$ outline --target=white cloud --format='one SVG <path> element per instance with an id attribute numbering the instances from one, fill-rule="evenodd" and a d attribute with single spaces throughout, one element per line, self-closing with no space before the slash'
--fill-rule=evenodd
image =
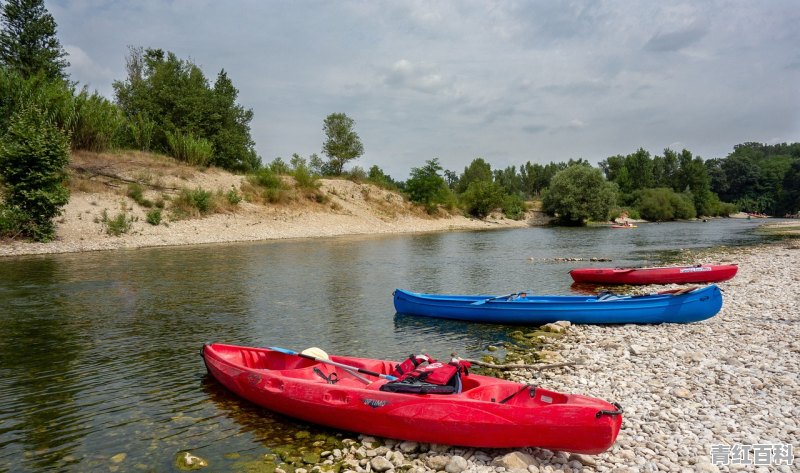
<path id="1" fill-rule="evenodd" d="M 450 88 L 450 84 L 441 73 L 437 72 L 432 66 L 416 65 L 405 59 L 401 59 L 392 64 L 385 73 L 384 78 L 385 84 L 391 87 L 404 88 L 414 90 L 420 92 L 434 94 L 444 92 Z"/>
<path id="2" fill-rule="evenodd" d="M 77 80 L 80 85 L 86 85 L 91 89 L 95 89 L 99 92 L 107 97 L 111 97 L 112 92 L 111 83 L 114 79 L 114 74 L 111 69 L 96 62 L 80 47 L 75 45 L 65 45 L 64 49 L 68 54 L 68 60 L 70 64 L 69 72 L 73 80 Z"/>

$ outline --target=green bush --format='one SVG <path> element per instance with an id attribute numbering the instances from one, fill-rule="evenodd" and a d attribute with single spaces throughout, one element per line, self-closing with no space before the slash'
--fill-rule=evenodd
<path id="1" fill-rule="evenodd" d="M 237 205 L 242 201 L 242 197 L 241 196 L 235 189 L 230 189 L 225 195 L 226 198 L 229 204 L 233 205 Z"/>
<path id="2" fill-rule="evenodd" d="M 154 206 L 154 203 L 148 199 L 145 198 L 143 194 L 144 191 L 141 185 L 137 183 L 129 184 L 128 189 L 127 195 L 140 205 L 147 208 L 150 208 Z"/>
<path id="3" fill-rule="evenodd" d="M 277 157 L 267 166 L 273 173 L 281 175 L 288 175 L 291 171 L 290 167 L 285 162 L 281 157 Z"/>
<path id="4" fill-rule="evenodd" d="M 515 220 L 520 220 L 524 217 L 527 210 L 527 207 L 524 201 L 518 195 L 507 195 L 503 198 L 502 209 L 506 217 Z"/>
<path id="5" fill-rule="evenodd" d="M 368 174 L 364 169 L 359 166 L 355 166 L 350 170 L 343 173 L 343 176 L 349 180 L 357 183 L 361 183 L 365 182 L 368 178 Z"/>
<path id="6" fill-rule="evenodd" d="M 720 202 L 719 206 L 717 207 L 715 215 L 718 216 L 724 216 L 726 217 L 738 212 L 738 208 L 735 204 L 723 202 Z"/>
<path id="7" fill-rule="evenodd" d="M 379 187 L 389 190 L 398 190 L 398 184 L 377 165 L 373 165 L 370 169 L 368 174 L 367 181 Z"/>
<path id="8" fill-rule="evenodd" d="M 72 149 L 80 149 L 99 152 L 118 146 L 121 132 L 124 128 L 125 120 L 121 112 L 117 106 L 95 92 L 90 95 L 85 88 L 75 98 L 75 120 L 72 128 L 71 143 Z"/>
<path id="9" fill-rule="evenodd" d="M 165 133 L 171 156 L 179 160 L 194 166 L 207 166 L 213 155 L 213 147 L 210 141 L 202 138 L 195 138 L 192 133 L 184 134 L 178 132 L 174 133 L 167 131 Z"/>
<path id="10" fill-rule="evenodd" d="M 158 226 L 161 222 L 162 214 L 162 209 L 156 208 L 147 212 L 146 217 L 146 221 L 150 224 L 154 226 Z"/>
<path id="11" fill-rule="evenodd" d="M 319 188 L 321 184 L 317 175 L 313 174 L 307 166 L 298 166 L 293 170 L 292 175 L 298 188 L 303 189 L 315 190 Z"/>
<path id="12" fill-rule="evenodd" d="M 672 190 L 668 188 L 656 188 L 637 191 L 636 208 L 639 211 L 641 218 L 652 221 L 661 221 L 679 219 L 688 219 L 696 217 L 696 212 L 690 195 L 676 193 Z"/>
<path id="13" fill-rule="evenodd" d="M 13 238 L 20 234 L 24 231 L 26 224 L 30 219 L 30 217 L 18 208 L 9 206 L 2 202 L 0 202 L 0 238 Z"/>
<path id="14" fill-rule="evenodd" d="M 111 218 L 108 216 L 108 212 L 104 208 L 101 221 L 105 225 L 107 234 L 115 236 L 119 236 L 130 231 L 132 229 L 132 225 L 135 219 L 124 212 L 119 213 L 115 217 Z"/>
<path id="15" fill-rule="evenodd" d="M 69 141 L 67 136 L 54 125 L 45 112 L 37 106 L 26 106 L 18 111 L 12 116 L 10 126 L 0 141 L 0 175 L 5 185 L 5 203 L 8 208 L 16 209 L 14 216 L 28 215 L 29 220 L 21 225 L 20 234 L 38 241 L 48 241 L 54 238 L 55 232 L 54 218 L 61 214 L 61 208 L 69 201 L 69 192 L 64 183 L 67 177 L 65 169 L 69 159 Z"/>
<path id="16" fill-rule="evenodd" d="M 184 189 L 181 193 L 180 198 L 184 199 L 193 207 L 198 210 L 201 214 L 205 214 L 211 210 L 212 200 L 212 193 L 201 188 L 199 188 L 192 190 L 188 190 Z"/>
<path id="17" fill-rule="evenodd" d="M 490 214 L 493 210 L 502 206 L 504 201 L 503 189 L 498 185 L 490 181 L 479 180 L 470 182 L 465 191 L 461 196 L 461 201 L 467 213 L 479 218 L 484 218 Z"/>
<path id="18" fill-rule="evenodd" d="M 248 176 L 248 180 L 255 185 L 268 189 L 279 189 L 283 188 L 283 182 L 279 175 L 278 175 L 268 167 L 265 167 L 258 170 L 254 173 Z"/>

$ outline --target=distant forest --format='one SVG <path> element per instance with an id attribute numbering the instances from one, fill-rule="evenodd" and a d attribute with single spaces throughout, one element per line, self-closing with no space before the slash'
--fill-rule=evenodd
<path id="1" fill-rule="evenodd" d="M 727 157 L 704 160 L 685 149 L 679 152 L 666 148 L 661 155 L 653 155 L 641 148 L 631 154 L 611 156 L 601 161 L 598 166 L 607 183 L 612 185 L 603 204 L 609 208 L 608 218 L 614 218 L 624 213 L 633 218 L 643 218 L 649 220 L 667 220 L 705 216 L 725 216 L 739 211 L 768 214 L 773 216 L 796 215 L 800 209 L 800 143 L 767 144 L 748 142 L 736 146 Z M 490 183 L 505 196 L 516 196 L 524 200 L 544 199 L 547 205 L 553 179 L 557 174 L 575 166 L 592 167 L 590 163 L 581 159 L 543 165 L 527 162 L 518 168 L 514 166 L 493 170 L 483 158 L 477 158 L 460 173 L 443 169 L 443 176 L 449 188 L 461 203 L 472 183 L 484 182 L 484 188 Z M 602 205 L 595 198 L 601 187 L 591 187 L 558 194 L 561 200 L 572 201 L 591 206 Z M 544 209 L 554 214 L 565 207 L 546 205 Z M 406 183 L 397 183 L 402 189 Z M 500 203 L 504 197 L 497 198 Z"/>

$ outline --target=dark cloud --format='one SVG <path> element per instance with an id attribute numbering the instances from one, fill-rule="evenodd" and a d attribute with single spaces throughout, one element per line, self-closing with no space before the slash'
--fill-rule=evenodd
<path id="1" fill-rule="evenodd" d="M 675 31 L 660 32 L 652 36 L 645 45 L 645 50 L 657 52 L 672 52 L 681 50 L 698 42 L 708 33 L 707 27 L 694 23 L 682 29 Z"/>

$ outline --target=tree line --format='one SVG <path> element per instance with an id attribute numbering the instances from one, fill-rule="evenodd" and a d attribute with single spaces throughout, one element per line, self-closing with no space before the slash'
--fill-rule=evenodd
<path id="1" fill-rule="evenodd" d="M 800 143 L 770 145 L 758 143 L 745 143 L 736 146 L 727 157 L 704 160 L 685 148 L 679 152 L 666 148 L 661 155 L 653 155 L 641 148 L 631 154 L 610 156 L 594 167 L 588 161 L 581 159 L 543 165 L 529 161 L 519 167 L 513 166 L 495 170 L 482 158 L 476 158 L 460 174 L 441 167 L 436 159 L 427 161 L 424 166 L 413 168 L 408 182 L 394 184 L 406 191 L 410 199 L 432 209 L 439 205 L 460 207 L 469 214 L 481 218 L 499 208 L 509 217 L 516 218 L 524 212 L 528 201 L 541 199 L 545 212 L 557 217 L 558 224 L 581 225 L 589 221 L 607 221 L 626 214 L 629 218 L 659 221 L 693 218 L 703 216 L 728 216 L 740 210 L 752 213 L 766 213 L 777 216 L 796 215 L 800 209 Z"/>

